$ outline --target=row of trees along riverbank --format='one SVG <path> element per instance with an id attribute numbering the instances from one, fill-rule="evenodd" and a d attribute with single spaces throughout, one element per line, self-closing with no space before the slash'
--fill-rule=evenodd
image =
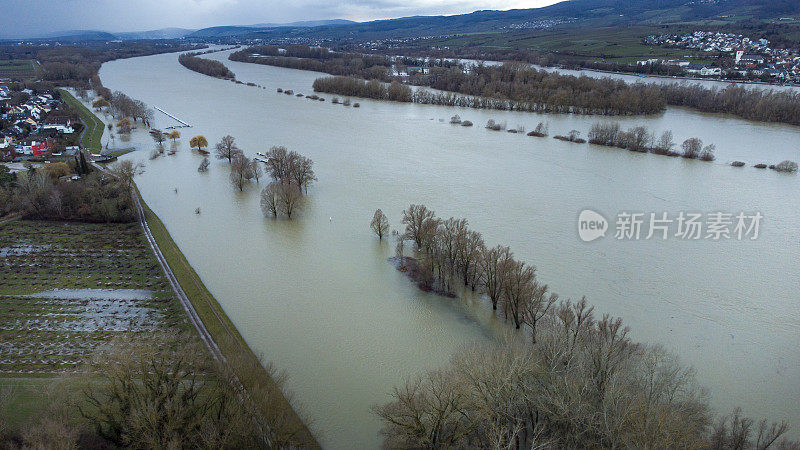
<path id="1" fill-rule="evenodd" d="M 630 84 L 617 79 L 566 75 L 540 70 L 523 63 L 508 63 L 497 66 L 480 65 L 467 67 L 454 61 L 435 60 L 427 73 L 414 73 L 408 77 L 409 83 L 441 90 L 448 93 L 422 92 L 402 101 L 493 109 L 586 114 L 614 115 L 653 114 L 663 111 L 667 105 L 690 107 L 704 112 L 732 114 L 746 119 L 800 125 L 800 92 L 789 90 L 758 89 L 732 85 L 721 88 L 707 88 L 699 84 L 675 83 L 660 84 L 638 83 Z M 274 46 L 257 46 L 232 53 L 229 58 L 238 61 L 317 71 L 334 75 L 386 82 L 400 81 L 393 68 L 414 64 L 425 65 L 425 61 L 410 58 L 397 60 L 387 56 L 331 52 L 325 49 L 312 49 L 305 46 L 289 46 L 283 54 Z M 358 95 L 351 92 L 354 86 L 341 80 L 320 83 L 321 92 L 343 95 Z M 386 94 L 381 95 L 374 87 L 359 89 L 363 97 L 394 100 Z"/>
<path id="2" fill-rule="evenodd" d="M 394 389 L 391 402 L 373 408 L 384 424 L 385 446 L 393 448 L 709 448 L 797 448 L 798 443 L 778 442 L 789 426 L 785 423 L 754 422 L 737 411 L 716 421 L 705 390 L 696 382 L 694 371 L 661 347 L 634 342 L 620 319 L 605 315 L 599 318 L 584 297 L 578 302 L 562 299 L 537 279 L 536 268 L 515 258 L 508 246 L 487 247 L 480 233 L 469 228 L 467 219 L 440 219 L 424 205 L 412 205 L 403 212 L 404 233 L 399 236 L 396 252 L 402 267 L 417 266 L 419 284 L 426 289 L 449 294 L 458 283 L 485 294 L 494 309 L 500 309 L 505 320 L 530 334 L 508 338 L 502 345 L 485 347 L 475 346 L 462 349 L 447 366 L 412 379 Z M 388 233 L 389 221 L 378 209 L 370 226 L 381 239 Z M 404 257 L 404 242 L 412 242 L 416 258 Z"/>

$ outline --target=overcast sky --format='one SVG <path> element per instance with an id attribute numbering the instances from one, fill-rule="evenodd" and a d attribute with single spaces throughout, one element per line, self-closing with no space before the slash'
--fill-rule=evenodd
<path id="1" fill-rule="evenodd" d="M 28 37 L 55 31 L 72 30 L 137 31 L 173 27 L 194 29 L 220 25 L 246 25 L 258 23 L 281 23 L 305 20 L 334 19 L 340 18 L 361 21 L 419 15 L 457 14 L 470 12 L 481 9 L 506 9 L 539 7 L 554 3 L 559 0 L 345 0 L 339 1 L 309 0 L 83 0 L 0 0 L 0 37 Z"/>

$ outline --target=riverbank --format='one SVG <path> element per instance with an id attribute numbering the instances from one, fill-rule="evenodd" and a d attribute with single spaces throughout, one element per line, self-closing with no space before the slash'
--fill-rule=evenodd
<path id="1" fill-rule="evenodd" d="M 88 149 L 93 154 L 100 154 L 102 147 L 101 141 L 105 128 L 105 124 L 81 102 L 65 89 L 58 89 L 63 99 L 69 106 L 77 111 L 85 127 L 81 134 L 80 140 L 84 148 Z"/>
<path id="2" fill-rule="evenodd" d="M 248 345 L 214 297 L 208 290 L 172 238 L 164 225 L 158 217 L 146 204 L 137 190 L 147 225 L 159 249 L 203 324 L 208 331 L 224 357 L 231 357 L 235 355 L 244 355 L 249 359 L 260 360 Z M 308 425 L 295 410 L 284 394 L 282 407 L 288 415 L 289 426 L 298 429 L 297 436 L 303 448 L 318 448 L 319 446 Z M 269 382 L 274 385 L 274 381 L 270 377 Z M 264 376 L 269 378 L 265 369 Z"/>

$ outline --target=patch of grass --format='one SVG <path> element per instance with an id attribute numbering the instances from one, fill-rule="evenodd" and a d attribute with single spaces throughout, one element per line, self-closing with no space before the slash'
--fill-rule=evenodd
<path id="1" fill-rule="evenodd" d="M 87 127 L 83 134 L 82 143 L 83 147 L 87 149 L 93 154 L 99 154 L 102 148 L 101 139 L 106 125 L 91 111 L 67 91 L 63 89 L 59 89 L 63 100 L 71 107 L 77 111 L 82 121 Z"/>

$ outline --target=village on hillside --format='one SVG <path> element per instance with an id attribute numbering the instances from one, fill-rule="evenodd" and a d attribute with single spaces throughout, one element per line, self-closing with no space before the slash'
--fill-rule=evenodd
<path id="1" fill-rule="evenodd" d="M 683 68 L 687 74 L 708 77 L 720 77 L 767 81 L 800 82 L 800 48 L 774 48 L 767 39 L 752 39 L 741 34 L 699 31 L 694 32 L 677 35 L 652 35 L 645 38 L 645 44 L 674 48 L 682 48 L 717 54 L 728 55 L 730 59 L 711 64 L 693 64 L 686 60 L 671 60 L 651 59 L 638 61 L 639 65 L 654 64 L 676 65 Z"/>

